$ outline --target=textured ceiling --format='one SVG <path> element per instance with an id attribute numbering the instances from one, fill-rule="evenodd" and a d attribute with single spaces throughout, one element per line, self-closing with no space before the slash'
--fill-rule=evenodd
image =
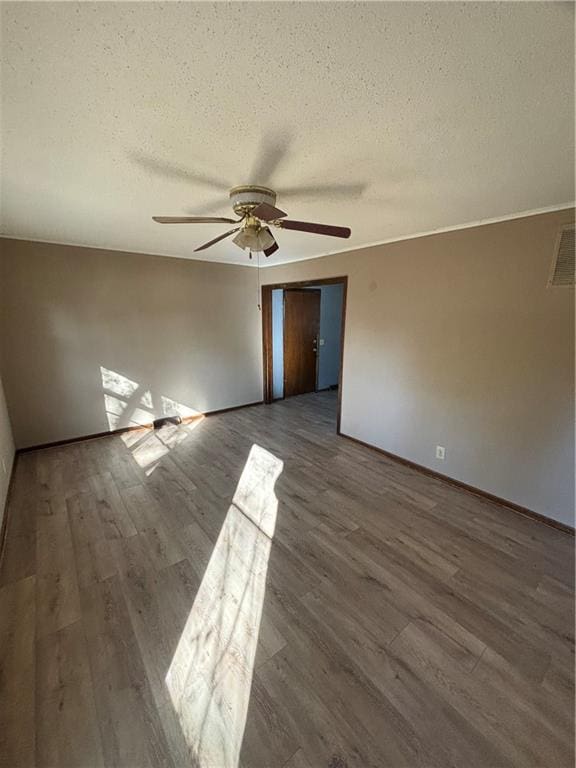
<path id="1" fill-rule="evenodd" d="M 191 258 L 194 247 L 224 231 L 225 225 L 162 226 L 151 222 L 151 215 L 229 214 L 227 188 L 249 182 L 271 185 L 278 191 L 278 204 L 293 218 L 351 226 L 350 241 L 292 232 L 277 232 L 280 249 L 269 261 L 277 263 L 573 201 L 574 75 L 573 7 L 571 3 L 150 3 L 4 3 L 2 7 L 2 187 L 0 232 L 10 236 Z M 246 263 L 246 255 L 228 240 L 197 256 L 218 261 Z"/>

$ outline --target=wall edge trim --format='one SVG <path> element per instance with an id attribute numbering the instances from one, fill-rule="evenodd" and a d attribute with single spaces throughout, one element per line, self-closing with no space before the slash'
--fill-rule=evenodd
<path id="1" fill-rule="evenodd" d="M 149 422 L 138 425 L 130 426 L 107 431 L 74 437 L 52 442 L 38 444 L 16 449 L 15 456 L 31 452 L 64 446 L 70 444 L 109 437 L 143 429 L 154 430 L 153 423 Z M 198 419 L 206 417 L 211 417 L 237 410 L 263 404 L 262 400 L 247 403 L 209 411 L 192 416 L 182 418 L 182 423 L 190 423 Z"/>
<path id="2" fill-rule="evenodd" d="M 11 498 L 12 497 L 16 471 L 16 467 L 18 459 L 18 451 L 15 451 L 14 454 L 8 487 L 3 509 L 2 522 L 0 529 L 0 563 L 2 563 L 7 533 L 9 511 Z"/>
<path id="3" fill-rule="evenodd" d="M 576 202 L 573 201 L 535 209 L 531 209 L 489 218 L 476 220 L 434 229 L 421 231 L 411 234 L 396 236 L 386 239 L 341 248 L 329 251 L 313 256 L 282 261 L 276 261 L 262 265 L 264 269 L 295 264 L 335 255 L 355 252 L 415 239 L 420 239 L 470 229 L 483 227 L 546 214 L 572 210 L 576 207 Z"/>
<path id="4" fill-rule="evenodd" d="M 501 216 L 485 218 L 414 233 L 396 236 L 390 238 L 328 251 L 313 256 L 283 261 L 276 261 L 260 265 L 260 269 L 265 269 L 299 263 L 348 252 L 353 252 L 408 240 L 422 238 L 472 228 L 481 227 L 544 214 L 570 210 L 576 207 L 576 201 L 568 201 L 562 203 L 505 214 Z M 95 250 L 165 258 L 173 258 L 189 261 L 198 261 L 229 266 L 256 268 L 256 263 L 243 264 L 236 261 L 216 260 L 208 258 L 184 256 L 150 251 L 135 251 L 124 248 L 118 248 L 27 237 L 1 232 L 0 240 L 5 239 L 51 245 L 58 245 L 75 248 L 82 248 Z"/>
<path id="5" fill-rule="evenodd" d="M 574 536 L 575 532 L 574 527 L 553 519 L 503 498 L 447 475 L 441 473 L 381 448 L 339 431 L 339 436 L 377 452 L 395 461 L 427 475 L 443 481 L 460 489 L 506 508 L 518 514 L 567 534 Z"/>

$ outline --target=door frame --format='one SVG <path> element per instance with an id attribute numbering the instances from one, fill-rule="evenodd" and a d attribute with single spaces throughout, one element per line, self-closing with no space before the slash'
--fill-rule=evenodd
<path id="1" fill-rule="evenodd" d="M 261 290 L 263 361 L 263 403 L 270 404 L 273 400 L 273 390 L 272 386 L 273 376 L 272 343 L 272 291 L 276 289 L 288 290 L 292 288 L 303 288 L 337 284 L 342 284 L 343 290 L 340 348 L 340 360 L 338 386 L 337 413 L 337 434 L 341 434 L 341 414 L 343 379 L 343 370 L 348 282 L 348 276 L 339 276 L 331 278 L 323 278 L 301 281 L 288 282 L 262 285 Z"/>

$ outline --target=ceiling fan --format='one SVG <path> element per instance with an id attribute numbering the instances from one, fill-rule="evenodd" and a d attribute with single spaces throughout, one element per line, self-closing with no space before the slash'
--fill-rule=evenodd
<path id="1" fill-rule="evenodd" d="M 229 194 L 233 210 L 239 218 L 190 216 L 176 217 L 156 216 L 152 217 L 154 221 L 164 224 L 205 223 L 230 223 L 240 225 L 196 248 L 195 252 L 204 250 L 234 234 L 233 242 L 242 249 L 248 250 L 252 259 L 252 252 L 263 252 L 267 257 L 277 251 L 279 247 L 268 225 L 282 229 L 300 231 L 342 238 L 350 238 L 351 230 L 346 227 L 327 225 L 286 219 L 287 214 L 275 206 L 276 194 L 274 190 L 262 186 L 248 185 L 231 188 Z"/>

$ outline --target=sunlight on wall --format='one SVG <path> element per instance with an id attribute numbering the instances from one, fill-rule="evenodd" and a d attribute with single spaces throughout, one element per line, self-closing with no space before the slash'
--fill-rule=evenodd
<path id="1" fill-rule="evenodd" d="M 202 413 L 185 405 L 169 398 L 161 394 L 160 400 L 161 404 L 161 412 L 165 415 L 178 415 L 183 418 L 201 415 Z"/>
<path id="2" fill-rule="evenodd" d="M 129 419 L 127 412 L 127 402 L 115 396 L 104 393 L 104 400 L 107 418 L 110 429 L 116 429 L 123 426 L 135 426 L 149 423 L 153 421 L 154 417 L 152 413 L 139 407 L 135 407 L 130 410 Z"/>
<path id="3" fill-rule="evenodd" d="M 106 416 L 111 430 L 129 426 L 138 426 L 151 423 L 154 419 L 163 416 L 170 416 L 191 417 L 200 416 L 201 412 L 176 401 L 162 394 L 157 397 L 148 389 L 118 372 L 101 366 L 100 368 Z"/>
<path id="4" fill-rule="evenodd" d="M 253 445 L 208 565 L 167 674 L 166 683 L 187 743 L 200 768 L 237 768 L 245 725 L 264 596 L 266 576 L 277 511 L 277 499 L 274 493 L 274 485 L 283 468 L 283 462 L 259 446 Z"/>
<path id="5" fill-rule="evenodd" d="M 100 366 L 103 388 L 109 390 L 126 399 L 130 398 L 139 388 L 138 383 L 131 380 L 119 373 Z"/>
<path id="6" fill-rule="evenodd" d="M 151 410 L 153 406 L 151 392 L 144 389 L 137 383 L 119 373 L 101 366 L 101 374 L 105 408 L 107 418 L 110 429 L 116 429 L 123 426 L 130 426 L 149 423 L 155 419 Z"/>

